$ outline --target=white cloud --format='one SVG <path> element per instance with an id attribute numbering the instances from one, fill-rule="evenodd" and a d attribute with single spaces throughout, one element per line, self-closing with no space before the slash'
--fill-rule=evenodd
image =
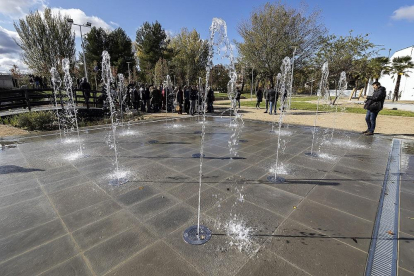
<path id="1" fill-rule="evenodd" d="M 414 21 L 414 5 L 412 6 L 407 6 L 401 7 L 393 12 L 393 14 L 391 17 L 392 19 L 397 20 L 403 20 Z"/>
<path id="2" fill-rule="evenodd" d="M 11 18 L 16 19 L 20 18 L 25 15 L 31 10 L 40 8 L 45 6 L 45 1 L 41 0 L 1 0 L 0 3 L 0 13 L 10 17 Z"/>
<path id="3" fill-rule="evenodd" d="M 89 16 L 85 14 L 86 13 L 79 9 L 70 9 L 56 8 L 52 8 L 52 14 L 56 14 L 60 12 L 61 15 L 66 15 L 73 19 L 74 23 L 79 24 L 85 24 L 89 22 L 94 26 L 98 28 L 100 27 L 107 30 L 112 30 L 113 28 L 107 23 L 102 19 L 96 16 Z M 80 37 L 80 32 L 79 27 L 74 25 L 73 29 L 75 32 L 76 36 Z M 82 34 L 88 33 L 91 29 L 86 27 L 87 28 L 82 28 Z"/>
<path id="4" fill-rule="evenodd" d="M 119 27 L 120 25 L 118 23 L 111 21 L 110 20 L 110 24 L 114 26 Z"/>
<path id="5" fill-rule="evenodd" d="M 4 73 L 8 73 L 12 66 L 15 64 L 23 71 L 27 71 L 27 67 L 22 61 L 20 57 L 21 51 L 20 47 L 16 44 L 15 40 L 19 39 L 17 32 L 11 31 L 4 28 L 0 26 L 0 72 Z"/>

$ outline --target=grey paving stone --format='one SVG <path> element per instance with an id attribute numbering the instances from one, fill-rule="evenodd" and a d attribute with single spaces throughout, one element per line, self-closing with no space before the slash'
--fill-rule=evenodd
<path id="1" fill-rule="evenodd" d="M 219 205 L 206 212 L 212 218 L 221 226 L 219 229 L 222 233 L 226 233 L 226 226 L 229 223 L 236 223 L 245 224 L 246 226 L 251 228 L 251 238 L 253 242 L 259 245 L 261 244 L 271 235 L 284 219 L 283 217 L 250 203 L 242 200 L 240 195 L 230 197 Z M 242 190 L 240 194 L 244 194 Z"/>
<path id="2" fill-rule="evenodd" d="M 159 194 L 149 199 L 129 207 L 130 211 L 135 214 L 135 215 L 139 220 L 144 221 L 167 209 L 168 209 L 180 202 L 179 200 L 174 197 L 170 195 L 164 194 Z"/>
<path id="3" fill-rule="evenodd" d="M 190 224 L 178 229 L 169 235 L 165 242 L 169 244 L 177 252 L 190 263 L 193 264 L 202 275 L 233 275 L 247 262 L 249 257 L 246 252 L 242 252 L 235 246 L 230 246 L 231 238 L 225 235 L 213 235 L 210 241 L 202 245 L 197 246 L 188 244 L 183 241 L 183 235 L 184 231 L 188 226 L 198 224 L 195 218 Z M 201 224 L 206 225 L 215 233 L 214 222 L 206 221 L 201 220 Z"/>
<path id="4" fill-rule="evenodd" d="M 56 219 L 52 221 L 39 226 L 19 233 L 8 237 L 0 239 L 0 263 L 6 260 L 40 245 L 56 238 L 64 235 L 67 233 L 59 219 Z"/>
<path id="5" fill-rule="evenodd" d="M 36 188 L 28 190 L 27 190 L 0 197 L 0 208 L 4 207 L 21 202 L 38 197 L 43 195 L 43 190 L 39 187 Z"/>
<path id="6" fill-rule="evenodd" d="M 410 211 L 405 209 L 400 209 L 400 222 L 399 220 L 400 227 L 400 231 L 404 232 L 413 236 L 414 236 L 414 211 Z"/>
<path id="7" fill-rule="evenodd" d="M 230 173 L 222 171 L 223 170 L 217 169 L 207 173 L 203 173 L 202 182 L 212 186 L 216 186 L 217 185 L 221 182 L 232 176 Z"/>
<path id="8" fill-rule="evenodd" d="M 93 275 L 87 266 L 81 256 L 77 256 L 65 262 L 64 263 L 41 274 L 41 276 L 72 275 L 87 276 L 91 276 Z"/>
<path id="9" fill-rule="evenodd" d="M 375 185 L 364 182 L 357 181 L 351 178 L 353 176 L 349 176 L 349 178 L 346 178 L 340 175 L 334 174 L 327 174 L 325 177 L 326 180 L 333 183 L 337 183 L 339 185 L 333 185 L 334 188 L 343 191 L 360 196 L 365 197 L 372 200 L 379 200 L 380 195 L 382 187 L 378 185 Z"/>
<path id="10" fill-rule="evenodd" d="M 176 197 L 176 198 L 184 201 L 191 197 L 195 195 L 198 195 L 199 191 L 199 187 L 200 187 L 198 179 L 193 182 L 184 183 L 172 189 L 168 190 L 168 193 Z M 201 191 L 203 191 L 210 187 L 211 186 L 206 185 L 206 183 L 202 183 L 201 187 Z"/>
<path id="11" fill-rule="evenodd" d="M 311 228 L 305 227 L 290 220 L 286 220 L 275 232 L 273 237 L 265 245 L 265 247 L 298 267 L 313 275 L 363 275 L 364 271 L 367 254 L 340 242 L 326 236 L 321 235 L 312 230 Z M 311 261 L 308 260 L 311 256 Z"/>
<path id="12" fill-rule="evenodd" d="M 129 206 L 150 198 L 159 193 L 160 191 L 151 186 L 142 186 L 123 194 L 118 196 L 117 199 L 118 202 L 127 206 Z"/>
<path id="13" fill-rule="evenodd" d="M 414 274 L 414 272 L 411 272 L 404 269 L 400 267 L 398 269 L 398 275 L 401 276 L 413 276 Z"/>
<path id="14" fill-rule="evenodd" d="M 1 185 L 0 188 L 0 196 L 4 196 L 15 193 L 23 191 L 37 188 L 39 185 L 36 179 L 31 179 L 29 180 L 25 180 L 21 182 L 13 184 L 7 185 L 7 183 L 4 183 L 4 185 Z"/>
<path id="15" fill-rule="evenodd" d="M 200 203 L 201 201 L 201 211 L 203 212 L 212 208 L 219 205 L 231 195 L 215 188 L 209 188 L 201 192 Z M 199 195 L 198 194 L 194 195 L 184 202 L 196 209 L 198 209 L 199 199 Z"/>
<path id="16" fill-rule="evenodd" d="M 374 221 L 378 205 L 378 201 L 374 201 L 370 200 L 337 190 L 324 186 L 316 186 L 312 191 L 307 198 L 322 204 L 351 214 L 370 221 Z"/>
<path id="17" fill-rule="evenodd" d="M 323 172 L 328 172 L 332 169 L 335 164 L 337 160 L 333 160 L 319 158 L 315 158 L 309 157 L 303 154 L 304 155 L 299 155 L 289 160 L 289 164 L 291 163 L 308 168 L 312 169 L 316 169 Z M 339 157 L 336 157 L 336 159 L 339 159 Z"/>
<path id="18" fill-rule="evenodd" d="M 72 213 L 68 215 L 62 217 L 62 219 L 65 223 L 68 229 L 72 232 L 88 224 L 101 219 L 121 209 L 121 206 L 115 202 L 111 200 L 106 200 Z"/>
<path id="19" fill-rule="evenodd" d="M 113 267 L 119 264 L 129 257 L 143 249 L 147 246 L 155 241 L 154 236 L 143 226 L 139 225 L 120 234 L 96 246 L 85 252 L 85 256 L 89 259 L 93 270 L 99 275 L 104 274 Z"/>
<path id="20" fill-rule="evenodd" d="M 412 194 L 414 194 L 414 180 L 405 180 L 401 179 L 400 183 L 400 187 L 402 192 L 408 192 Z"/>
<path id="21" fill-rule="evenodd" d="M 400 232 L 399 237 L 400 238 L 399 245 L 399 266 L 405 269 L 410 271 L 414 271 L 414 236 L 409 235 L 405 233 Z"/>
<path id="22" fill-rule="evenodd" d="M 274 188 L 264 185 L 248 185 L 244 188 L 245 200 L 249 201 L 283 216 L 288 216 L 292 211 L 294 207 L 298 205 L 302 198 L 298 196 L 285 192 L 279 189 Z"/>
<path id="23" fill-rule="evenodd" d="M 346 177 L 351 177 L 355 180 L 358 181 L 363 181 L 382 186 L 384 179 L 384 177 L 385 171 L 381 173 L 360 170 L 358 169 L 354 169 L 337 164 L 332 170 L 332 172 L 343 175 Z"/>
<path id="24" fill-rule="evenodd" d="M 47 171 L 43 173 L 43 175 L 42 176 L 38 178 L 40 183 L 44 185 L 50 184 L 67 179 L 70 179 L 76 176 L 78 176 L 81 174 L 80 173 L 77 169 L 73 168 L 69 169 L 71 170 L 66 170 L 59 173 L 55 173 L 50 175 L 49 174 Z"/>
<path id="25" fill-rule="evenodd" d="M 373 229 L 373 223 L 356 217 L 307 200 L 305 199 L 289 218 L 306 225 L 316 231 L 323 233 L 323 234 L 342 241 L 352 246 L 368 252 L 371 240 L 371 236 Z"/>
<path id="26" fill-rule="evenodd" d="M 413 194 L 406 192 L 402 192 L 400 196 L 400 208 L 405 209 L 410 211 L 414 211 L 414 194 Z"/>
<path id="27" fill-rule="evenodd" d="M 161 276 L 166 275 L 177 276 L 186 275 L 190 276 L 195 275 L 201 275 L 195 268 L 171 249 L 164 242 L 160 241 L 151 246 L 127 261 L 106 275 L 146 275 Z"/>
<path id="28" fill-rule="evenodd" d="M 26 201 L 16 204 L 0 209 L 0 237 L 5 238 L 10 235 L 15 234 L 21 231 L 38 226 L 54 219 L 58 216 L 57 215 L 46 197 L 42 196 L 34 199 Z"/>
<path id="29" fill-rule="evenodd" d="M 13 276 L 17 275 L 22 276 L 28 275 L 29 276 L 38 274 L 76 255 L 77 253 L 75 246 L 69 236 L 65 236 L 58 239 L 10 260 L 0 265 L 0 275 L 9 276 Z"/>
<path id="30" fill-rule="evenodd" d="M 69 178 L 50 183 L 46 184 L 43 184 L 43 187 L 47 194 L 52 193 L 53 193 L 64 189 L 82 184 L 84 184 L 91 181 L 86 177 L 82 175 Z"/>
<path id="31" fill-rule="evenodd" d="M 259 251 L 257 255 L 249 260 L 241 269 L 236 275 L 239 276 L 257 276 L 280 275 L 311 275 L 292 265 L 278 257 L 272 252 L 268 250 L 264 249 Z"/>
<path id="32" fill-rule="evenodd" d="M 104 240 L 105 240 L 136 225 L 138 222 L 131 214 L 123 210 L 121 210 L 101 220 L 92 223 L 72 233 L 73 236 L 79 246 L 83 250 L 85 250 Z"/>
<path id="33" fill-rule="evenodd" d="M 95 184 L 89 183 L 69 188 L 50 194 L 49 196 L 61 216 L 63 216 L 84 208 L 88 207 L 102 201 L 109 199 L 109 196 L 100 189 Z"/>
<path id="34" fill-rule="evenodd" d="M 189 220 L 196 214 L 196 211 L 191 207 L 187 205 L 183 204 L 178 204 L 167 210 L 146 221 L 145 223 L 149 228 L 154 233 L 161 237 L 164 237 L 178 228 L 184 225 L 188 224 Z"/>

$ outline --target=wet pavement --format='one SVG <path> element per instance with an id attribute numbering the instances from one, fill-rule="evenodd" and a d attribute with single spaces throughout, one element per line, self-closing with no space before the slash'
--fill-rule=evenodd
<path id="1" fill-rule="evenodd" d="M 10 140 L 0 153 L 0 275 L 300 275 L 364 275 L 375 219 L 391 146 L 392 138 L 379 136 L 367 137 L 354 132 L 335 131 L 333 137 L 330 129 L 319 129 L 314 147 L 321 157 L 315 158 L 305 155 L 312 146 L 312 127 L 291 126 L 282 128 L 278 173 L 287 180 L 283 183 L 275 184 L 266 181 L 276 160 L 277 137 L 267 122 L 245 121 L 237 148 L 238 156 L 232 160 L 227 142 L 232 134 L 228 118 L 207 118 L 201 196 L 201 223 L 211 229 L 213 234 L 211 240 L 203 245 L 188 245 L 183 240 L 184 229 L 197 223 L 199 176 L 199 158 L 193 158 L 194 154 L 200 153 L 200 118 L 193 117 L 159 122 L 144 122 L 130 126 L 130 135 L 124 135 L 127 127 L 117 128 L 120 169 L 128 173 L 129 182 L 119 187 L 109 185 L 110 176 L 114 171 L 114 153 L 106 143 L 109 128 L 81 130 L 81 141 L 88 158 L 68 160 L 68 156 L 78 148 L 77 143 L 62 143 L 58 134 Z M 401 163 L 401 187 L 399 249 L 399 275 L 412 275 L 414 260 L 414 142 L 405 139 L 402 144 Z"/>

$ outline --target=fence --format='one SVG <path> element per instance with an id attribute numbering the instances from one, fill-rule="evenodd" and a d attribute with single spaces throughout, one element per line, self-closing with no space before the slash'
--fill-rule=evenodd
<path id="1" fill-rule="evenodd" d="M 49 88 L 50 89 L 30 89 L 0 90 L 0 111 L 5 110 L 19 108 L 27 108 L 30 112 L 32 107 L 37 106 L 54 105 L 55 103 L 53 92 L 53 90 Z M 86 105 L 90 105 L 96 108 L 102 107 L 103 103 L 103 95 L 101 91 L 97 91 L 91 90 L 88 100 L 87 102 L 85 98 L 82 90 L 74 90 L 74 101 L 76 105 L 82 104 Z M 57 104 L 62 105 L 64 100 L 67 100 L 66 96 L 62 93 L 57 95 Z"/>

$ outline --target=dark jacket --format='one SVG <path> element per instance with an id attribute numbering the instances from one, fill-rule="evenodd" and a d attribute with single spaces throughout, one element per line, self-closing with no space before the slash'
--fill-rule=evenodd
<path id="1" fill-rule="evenodd" d="M 263 93 L 261 89 L 259 89 L 256 94 L 257 100 L 258 102 L 262 102 L 263 97 Z"/>
<path id="2" fill-rule="evenodd" d="M 242 91 L 238 90 L 236 92 L 236 100 L 240 100 L 241 96 L 241 92 Z"/>
<path id="3" fill-rule="evenodd" d="M 276 100 L 276 91 L 274 89 L 270 89 L 269 91 L 268 89 L 268 100 L 271 102 L 275 102 Z"/>
<path id="4" fill-rule="evenodd" d="M 380 86 L 378 89 L 374 90 L 373 95 L 371 96 L 367 96 L 367 100 L 364 107 L 365 108 L 370 111 L 373 112 L 378 112 L 383 109 L 384 102 L 386 97 L 386 90 L 384 87 Z"/>
<path id="5" fill-rule="evenodd" d="M 177 92 L 176 97 L 178 103 L 181 104 L 183 103 L 184 97 L 183 92 L 180 88 Z"/>
<path id="6" fill-rule="evenodd" d="M 210 89 L 207 94 L 207 101 L 211 103 L 214 102 L 215 98 L 214 95 L 214 91 L 211 89 Z"/>
<path id="7" fill-rule="evenodd" d="M 198 95 L 197 90 L 195 90 L 191 89 L 190 96 L 190 100 L 196 100 L 198 99 Z"/>

